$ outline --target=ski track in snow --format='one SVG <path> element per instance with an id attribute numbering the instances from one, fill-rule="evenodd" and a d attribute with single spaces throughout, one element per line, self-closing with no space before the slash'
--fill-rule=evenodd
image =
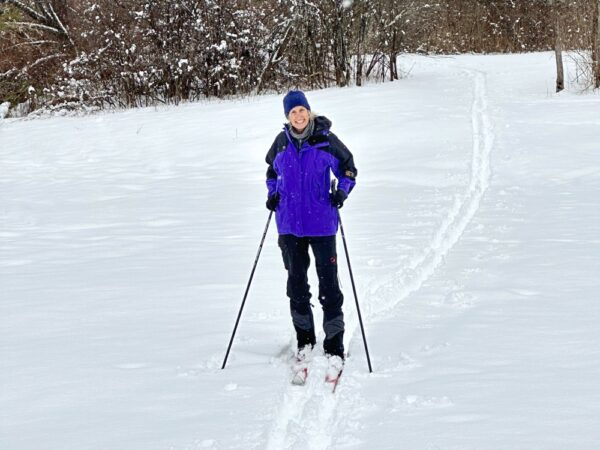
<path id="1" fill-rule="evenodd" d="M 379 282 L 369 290 L 370 306 L 366 316 L 372 321 L 387 318 L 392 310 L 412 293 L 420 289 L 426 280 L 430 278 L 449 252 L 460 239 L 466 228 L 478 210 L 482 198 L 489 185 L 491 170 L 490 156 L 494 138 L 492 125 L 487 112 L 487 97 L 484 73 L 472 70 L 465 71 L 473 79 L 474 87 L 472 110 L 473 145 L 470 181 L 466 191 L 462 197 L 456 198 L 452 207 L 433 237 L 431 243 L 423 249 L 421 253 L 413 257 L 407 264 L 384 283 Z"/>
<path id="2" fill-rule="evenodd" d="M 440 226 L 434 234 L 430 244 L 387 280 L 366 288 L 370 298 L 370 306 L 365 315 L 366 321 L 371 323 L 389 317 L 390 312 L 412 293 L 418 290 L 434 273 L 449 252 L 456 244 L 475 215 L 491 179 L 491 152 L 494 140 L 493 127 L 487 111 L 486 77 L 483 72 L 470 69 L 462 69 L 473 81 L 473 101 L 471 111 L 473 141 L 470 181 L 464 194 L 456 198 L 452 207 Z M 347 396 L 345 387 L 356 384 L 349 369 L 353 365 L 349 360 L 337 394 L 332 394 L 323 381 L 326 363 L 324 357 L 317 357 L 311 367 L 311 373 L 304 387 L 292 386 L 286 379 L 286 386 L 280 406 L 276 410 L 274 422 L 269 432 L 266 445 L 266 449 L 328 449 L 332 445 L 331 438 L 337 434 L 331 431 L 338 427 L 337 405 L 341 397 L 349 406 L 358 401 L 355 395 Z M 346 338 L 347 343 L 360 331 L 357 317 L 354 313 L 347 321 Z"/>

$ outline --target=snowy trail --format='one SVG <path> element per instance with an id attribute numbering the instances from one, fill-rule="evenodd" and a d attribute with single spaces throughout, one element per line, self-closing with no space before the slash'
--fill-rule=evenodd
<path id="1" fill-rule="evenodd" d="M 485 74 L 479 71 L 465 70 L 468 76 L 472 78 L 474 87 L 471 113 L 473 136 L 473 144 L 470 181 L 466 191 L 462 196 L 456 198 L 452 207 L 439 228 L 435 233 L 430 244 L 425 248 L 387 281 L 376 280 L 368 290 L 370 300 L 368 314 L 369 320 L 377 320 L 387 316 L 395 307 L 412 293 L 417 291 L 443 261 L 445 256 L 460 239 L 467 226 L 477 212 L 482 198 L 489 185 L 491 173 L 491 165 L 490 158 L 494 140 L 493 127 L 487 111 L 487 98 Z"/>
<path id="2" fill-rule="evenodd" d="M 434 234 L 430 244 L 387 280 L 377 280 L 376 285 L 369 288 L 370 306 L 366 313 L 367 322 L 373 322 L 389 316 L 390 312 L 412 293 L 418 290 L 432 275 L 451 249 L 460 239 L 469 223 L 475 215 L 485 192 L 489 186 L 491 173 L 491 155 L 494 139 L 493 127 L 488 112 L 485 73 L 464 68 L 465 73 L 473 80 L 473 101 L 471 109 L 471 122 L 473 139 L 470 181 L 464 194 L 456 198 L 450 211 Z M 357 383 L 352 376 L 353 367 L 358 363 L 363 371 L 362 362 L 348 361 L 342 385 L 335 396 L 323 384 L 325 362 L 323 357 L 314 362 L 307 386 L 301 387 L 287 385 L 281 403 L 275 415 L 276 419 L 268 435 L 266 449 L 329 449 L 336 434 L 333 430 L 338 428 L 337 406 L 341 396 L 347 404 L 357 401 L 344 394 L 344 385 Z M 360 340 L 360 330 L 356 313 L 350 308 L 351 313 L 347 314 L 346 341 L 351 341 L 355 336 Z M 365 357 L 361 347 L 359 358 Z"/>

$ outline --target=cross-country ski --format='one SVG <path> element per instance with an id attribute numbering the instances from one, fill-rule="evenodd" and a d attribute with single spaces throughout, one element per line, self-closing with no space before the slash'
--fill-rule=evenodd
<path id="1" fill-rule="evenodd" d="M 343 371 L 344 365 L 344 361 L 341 357 L 337 356 L 332 356 L 328 358 L 328 364 L 327 371 L 325 377 L 325 381 L 331 388 L 332 392 L 335 392 L 341 377 Z"/>
<path id="2" fill-rule="evenodd" d="M 294 385 L 303 386 L 306 382 L 309 372 L 309 366 L 311 362 L 313 354 L 311 346 L 307 346 L 300 350 L 299 350 L 297 354 L 293 360 L 292 369 L 291 367 L 292 373 L 291 383 Z"/>

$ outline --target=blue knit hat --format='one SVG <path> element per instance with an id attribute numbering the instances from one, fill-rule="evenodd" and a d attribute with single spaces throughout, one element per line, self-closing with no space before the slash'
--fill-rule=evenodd
<path id="1" fill-rule="evenodd" d="M 291 110 L 298 106 L 304 106 L 307 110 L 311 110 L 310 106 L 305 95 L 302 91 L 296 90 L 292 90 L 287 93 L 283 100 L 284 110 L 285 116 L 288 117 Z"/>

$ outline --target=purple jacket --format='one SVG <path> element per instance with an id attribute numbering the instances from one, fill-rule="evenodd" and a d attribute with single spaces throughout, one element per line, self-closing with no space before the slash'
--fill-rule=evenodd
<path id="1" fill-rule="evenodd" d="M 338 224 L 338 216 L 336 208 L 331 205 L 329 198 L 332 171 L 339 182 L 338 188 L 349 194 L 355 185 L 356 170 L 352 155 L 345 145 L 330 131 L 331 121 L 323 116 L 317 116 L 315 120 L 314 132 L 306 139 L 298 149 L 297 142 L 289 133 L 289 124 L 285 125 L 283 131 L 277 136 L 266 157 L 266 161 L 269 166 L 266 181 L 269 197 L 279 192 L 280 201 L 276 211 L 276 221 L 279 234 L 291 234 L 299 237 L 312 236 L 331 236 L 337 234 Z"/>

